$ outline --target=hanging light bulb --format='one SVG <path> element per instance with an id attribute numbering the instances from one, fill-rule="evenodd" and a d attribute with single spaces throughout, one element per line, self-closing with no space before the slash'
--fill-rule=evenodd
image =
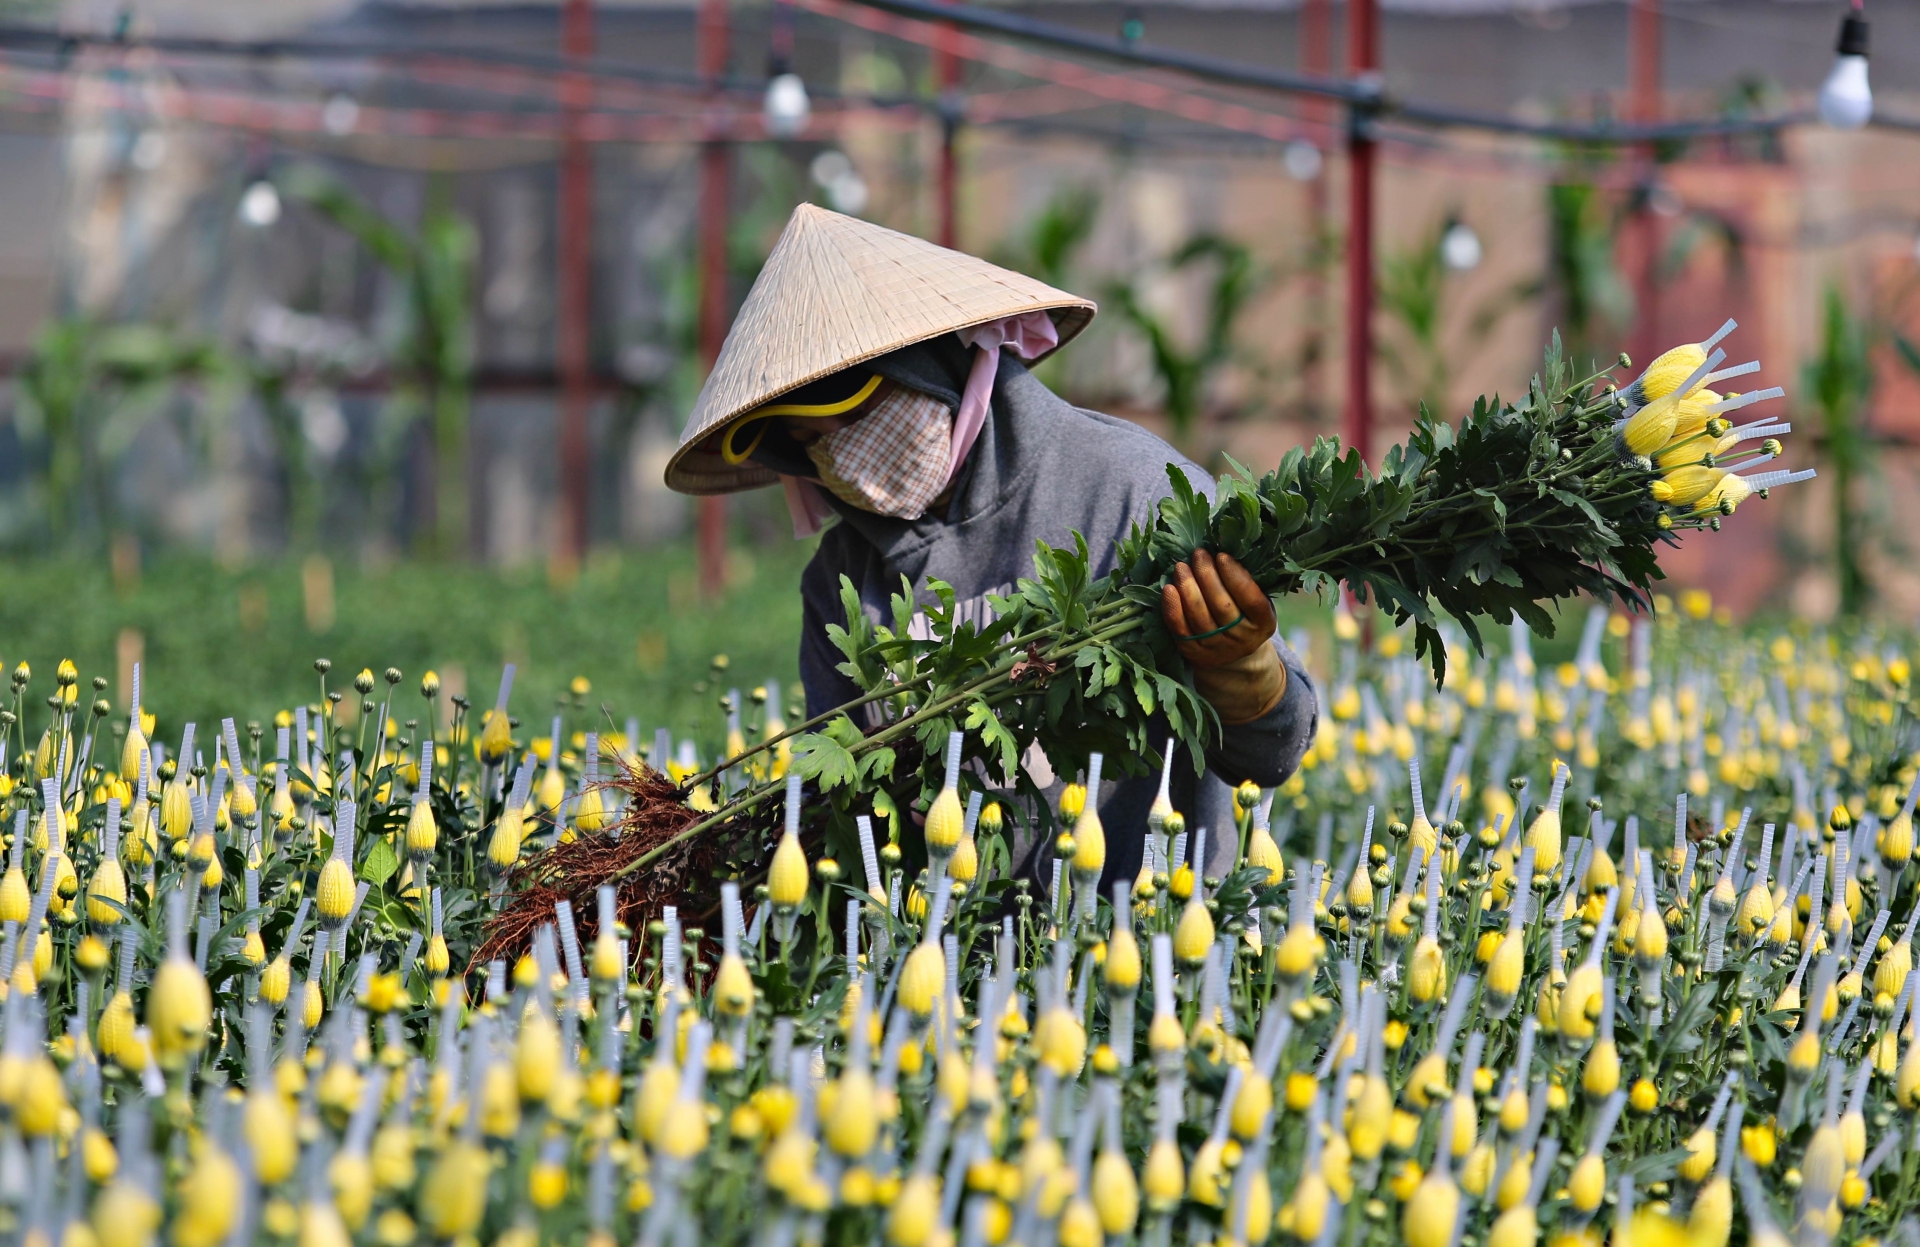
<path id="1" fill-rule="evenodd" d="M 764 97 L 763 110 L 764 124 L 770 136 L 777 138 L 791 138 L 805 129 L 811 113 L 810 99 L 803 79 L 796 73 L 788 71 L 777 74 L 769 80 Z"/>
<path id="2" fill-rule="evenodd" d="M 1454 220 L 1443 233 L 1440 242 L 1440 257 L 1446 268 L 1456 272 L 1464 272 L 1476 268 L 1483 258 L 1483 245 L 1476 232 L 1462 220 Z"/>
<path id="3" fill-rule="evenodd" d="M 826 189 L 830 204 L 833 209 L 846 215 L 857 216 L 863 212 L 869 200 L 869 189 L 863 178 L 856 172 L 851 172 L 831 182 Z"/>
<path id="4" fill-rule="evenodd" d="M 1282 165 L 1289 177 L 1300 182 L 1311 182 L 1320 175 L 1323 165 L 1323 157 L 1319 147 L 1309 140 L 1302 138 L 1289 141 L 1282 150 Z"/>
<path id="5" fill-rule="evenodd" d="M 1865 125 L 1872 117 L 1872 98 L 1867 67 L 1868 25 L 1858 1 L 1843 20 L 1836 48 L 1836 60 L 1819 93 L 1818 111 L 1823 123 L 1838 129 L 1856 129 Z"/>
<path id="6" fill-rule="evenodd" d="M 254 182 L 244 191 L 239 204 L 239 216 L 244 223 L 255 228 L 265 228 L 274 224 L 280 218 L 282 205 L 277 189 L 272 182 L 262 179 Z"/>
<path id="7" fill-rule="evenodd" d="M 353 132 L 359 120 L 360 108 L 354 97 L 344 93 L 336 93 L 327 99 L 321 110 L 322 125 L 329 135 L 341 137 Z"/>

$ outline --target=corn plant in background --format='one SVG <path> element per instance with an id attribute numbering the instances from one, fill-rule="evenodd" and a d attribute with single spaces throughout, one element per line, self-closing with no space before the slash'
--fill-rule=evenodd
<path id="1" fill-rule="evenodd" d="M 1872 465 L 1867 449 L 1867 404 L 1873 385 L 1867 330 L 1851 313 L 1839 287 L 1829 285 L 1823 302 L 1819 353 L 1804 366 L 1804 383 L 1822 423 L 1826 457 L 1833 475 L 1833 555 L 1841 612 L 1857 616 L 1872 598 L 1872 586 L 1860 556 L 1866 539 L 1861 500 Z"/>
<path id="2" fill-rule="evenodd" d="M 1108 295 L 1122 318 L 1146 340 L 1154 373 L 1162 388 L 1161 404 L 1166 413 L 1175 443 L 1185 444 L 1209 400 L 1208 387 L 1220 369 L 1234 357 L 1237 328 L 1253 300 L 1268 280 L 1245 245 L 1217 235 L 1201 235 L 1184 244 L 1165 262 L 1168 275 L 1205 274 L 1207 281 L 1197 342 L 1186 342 L 1190 336 L 1148 305 L 1133 283 L 1116 283 Z"/>
<path id="3" fill-rule="evenodd" d="M 118 469 L 145 420 L 183 380 L 218 380 L 223 362 L 217 347 L 150 324 L 102 325 L 79 317 L 51 323 L 40 335 L 16 382 L 16 419 L 46 458 L 40 487 L 43 530 L 55 543 L 104 546 L 109 533 L 124 520 L 118 509 Z M 222 405 L 211 404 L 208 411 L 218 416 Z"/>
<path id="4" fill-rule="evenodd" d="M 1471 359 L 1507 315 L 1541 294 L 1541 282 L 1528 278 L 1485 296 L 1462 315 L 1447 308 L 1449 279 L 1457 276 L 1446 261 L 1445 242 L 1454 222 L 1444 219 L 1409 248 L 1383 257 L 1377 287 L 1379 307 L 1397 331 L 1380 342 L 1381 358 L 1412 405 L 1424 404 L 1435 411 L 1448 412 L 1456 365 Z"/>
<path id="5" fill-rule="evenodd" d="M 391 354 L 397 382 L 391 426 L 397 431 L 419 420 L 428 428 L 433 449 L 433 507 L 424 524 L 428 548 L 444 555 L 464 555 L 470 549 L 472 528 L 467 491 L 469 422 L 474 363 L 473 271 L 478 259 L 478 237 L 471 223 L 443 205 L 430 206 L 413 232 L 400 228 L 317 168 L 297 165 L 282 179 L 290 196 L 308 204 L 353 237 L 402 284 L 405 293 L 401 335 Z"/>
<path id="6" fill-rule="evenodd" d="M 1633 297 L 1615 261 L 1620 221 L 1594 182 L 1573 178 L 1548 185 L 1546 202 L 1549 236 L 1549 287 L 1554 293 L 1554 317 L 1566 334 L 1570 357 L 1583 362 L 1594 355 L 1596 343 L 1631 321 Z"/>

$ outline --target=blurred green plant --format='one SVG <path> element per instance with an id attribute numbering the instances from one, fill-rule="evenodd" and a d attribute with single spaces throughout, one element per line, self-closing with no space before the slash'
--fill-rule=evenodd
<path id="1" fill-rule="evenodd" d="M 307 455 L 307 440 L 292 390 L 295 380 L 292 370 L 261 361 L 250 361 L 250 372 L 253 390 L 275 446 L 285 480 L 288 548 L 297 551 L 312 549 L 317 544 L 320 509 L 320 488 Z"/>
<path id="2" fill-rule="evenodd" d="M 1076 254 L 1091 236 L 1100 216 L 1101 195 L 1093 186 L 1080 185 L 1062 188 L 1026 223 L 1018 236 L 1000 248 L 994 259 L 1004 267 L 1015 269 L 1057 288 L 1070 288 Z"/>
<path id="3" fill-rule="evenodd" d="M 433 509 L 423 549 L 445 555 L 465 555 L 470 547 L 471 527 L 468 497 L 469 419 L 475 355 L 473 293 L 479 240 L 472 224 L 434 197 L 413 233 L 396 225 L 320 168 L 300 164 L 281 177 L 282 188 L 291 198 L 307 204 L 352 236 L 406 287 L 405 316 L 389 359 L 396 381 L 391 400 L 389 428 L 404 428 L 420 417 L 427 421 L 433 448 Z"/>
<path id="4" fill-rule="evenodd" d="M 83 316 L 53 321 L 43 330 L 16 381 L 16 417 L 27 440 L 44 444 L 43 517 L 48 538 L 55 545 L 99 544 L 118 521 L 115 469 L 150 414 L 183 378 L 220 379 L 226 367 L 217 346 L 155 324 L 104 325 Z"/>
<path id="5" fill-rule="evenodd" d="M 1632 312 L 1632 296 L 1615 262 L 1621 219 L 1594 182 L 1566 179 L 1548 185 L 1549 283 L 1558 304 L 1555 318 L 1561 329 L 1569 359 L 1584 363 L 1591 359 L 1598 339 L 1615 333 L 1628 322 Z"/>
<path id="6" fill-rule="evenodd" d="M 1197 270 L 1208 275 L 1201 301 L 1203 313 L 1197 334 L 1147 306 L 1139 292 L 1139 282 L 1115 283 L 1109 295 L 1121 318 L 1146 339 L 1155 372 L 1162 386 L 1164 407 L 1176 442 L 1185 442 L 1203 411 L 1210 382 L 1221 367 L 1233 358 L 1238 323 L 1268 279 L 1258 268 L 1249 249 L 1237 241 L 1211 234 L 1196 236 L 1175 252 L 1161 268 L 1161 275 L 1180 275 Z"/>
<path id="7" fill-rule="evenodd" d="M 1099 190 L 1089 184 L 1063 187 L 1009 239 L 997 247 L 990 258 L 1003 267 L 1022 272 L 1059 289 L 1072 290 L 1076 279 L 1076 259 L 1098 223 L 1102 201 Z M 1036 376 L 1051 388 L 1060 389 L 1066 380 L 1066 361 L 1058 354 L 1041 363 L 1035 370 Z"/>
<path id="8" fill-rule="evenodd" d="M 1834 538 L 1833 564 L 1838 581 L 1841 613 L 1858 616 L 1872 599 L 1873 588 L 1861 559 L 1863 532 L 1857 496 L 1865 473 L 1870 470 L 1864 415 L 1873 382 L 1868 325 L 1852 314 L 1838 284 L 1829 284 L 1824 295 L 1818 351 L 1803 369 L 1805 387 L 1820 416 L 1827 466 L 1832 475 Z"/>
<path id="9" fill-rule="evenodd" d="M 1507 314 L 1540 294 L 1542 282 L 1529 278 L 1483 297 L 1463 317 L 1449 306 L 1450 278 L 1454 276 L 1443 260 L 1443 240 L 1453 221 L 1445 217 L 1412 247 L 1383 256 L 1377 280 L 1377 304 L 1397 332 L 1379 339 L 1380 357 L 1403 391 L 1432 411 L 1447 413 L 1455 363 L 1470 359 Z"/>
<path id="10" fill-rule="evenodd" d="M 1676 280 L 1705 248 L 1716 247 L 1724 258 L 1729 278 L 1736 283 L 1744 278 L 1746 270 L 1746 233 L 1740 223 L 1730 216 L 1707 208 L 1687 207 L 1682 209 L 1658 258 L 1655 269 L 1655 284 L 1664 285 Z"/>

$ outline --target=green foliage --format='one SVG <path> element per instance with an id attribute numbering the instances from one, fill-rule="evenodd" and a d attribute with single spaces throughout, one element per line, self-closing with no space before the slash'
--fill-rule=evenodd
<path id="1" fill-rule="evenodd" d="M 1484 298 L 1463 315 L 1448 305 L 1449 273 L 1441 254 L 1449 222 L 1443 219 L 1412 248 L 1383 257 L 1377 281 L 1379 307 L 1399 331 L 1382 339 L 1379 353 L 1405 391 L 1430 408 L 1447 410 L 1455 358 L 1478 349 L 1508 313 L 1540 294 L 1540 282 L 1528 279 Z"/>
<path id="2" fill-rule="evenodd" d="M 1573 359 L 1584 359 L 1591 353 L 1595 339 L 1607 328 L 1624 324 L 1631 312 L 1632 296 L 1615 263 L 1619 218 L 1611 211 L 1596 184 L 1585 181 L 1565 181 L 1549 184 L 1547 197 L 1552 285 L 1558 296 L 1559 323 L 1564 327 Z"/>
<path id="3" fill-rule="evenodd" d="M 1857 616 L 1872 598 L 1872 588 L 1859 556 L 1863 534 L 1856 493 L 1869 466 L 1864 423 L 1865 406 L 1874 381 L 1865 327 L 1851 314 L 1839 286 L 1830 284 L 1824 295 L 1819 352 L 1803 368 L 1804 383 L 1820 415 L 1828 461 L 1834 476 L 1834 565 L 1838 579 L 1842 614 Z M 1914 348 L 1902 338 L 1896 344 L 1910 355 Z"/>
<path id="4" fill-rule="evenodd" d="M 430 204 L 415 232 L 409 234 L 319 169 L 299 165 L 283 179 L 289 196 L 308 204 L 351 235 L 405 286 L 407 317 L 391 361 L 397 373 L 390 427 L 402 427 L 416 418 L 427 421 L 434 448 L 434 508 L 430 545 L 443 554 L 464 554 L 469 546 L 468 467 L 468 422 L 474 364 L 473 274 L 480 244 L 472 224 L 442 204 Z"/>
<path id="5" fill-rule="evenodd" d="M 729 655 L 733 680 L 746 687 L 795 678 L 799 571 L 809 550 L 787 546 L 712 604 L 698 600 L 692 549 L 676 545 L 635 555 L 590 558 L 572 584 L 556 588 L 539 568 L 503 571 L 444 564 L 402 564 L 381 568 L 337 567 L 334 572 L 334 621 L 316 634 L 305 620 L 301 568 L 295 561 L 229 569 L 199 558 L 170 556 L 147 568 L 137 584 L 118 589 L 100 563 L 51 560 L 0 564 L 0 657 L 9 667 L 24 658 L 41 677 L 62 657 L 72 657 L 87 674 L 116 672 L 116 637 L 127 628 L 144 638 L 143 701 L 160 719 L 159 737 L 175 739 L 187 720 L 206 726 L 225 716 L 262 720 L 279 707 L 318 696 L 311 660 L 324 656 L 334 663 L 333 687 L 345 687 L 359 669 L 401 668 L 409 691 L 427 668 L 464 671 L 470 696 L 490 703 L 502 659 L 517 661 L 516 707 L 552 707 L 574 675 L 590 676 L 593 689 L 584 701 L 565 700 L 570 724 L 585 731 L 637 715 L 646 734 L 661 725 L 695 736 L 708 754 L 721 746 L 725 720 L 716 700 L 726 686 L 697 676 L 716 652 Z M 397 721 L 426 713 L 417 692 L 395 703 Z"/>
<path id="6" fill-rule="evenodd" d="M 115 520 L 113 471 L 149 413 L 180 380 L 219 378 L 226 368 L 218 348 L 154 324 L 103 325 L 82 317 L 51 322 L 42 332 L 16 383 L 21 423 L 29 438 L 45 445 L 44 519 L 49 535 L 64 544 L 103 537 Z"/>
<path id="7" fill-rule="evenodd" d="M 1200 543 L 1233 555 L 1270 591 L 1330 590 L 1342 582 L 1416 629 L 1416 645 L 1442 681 L 1446 661 L 1437 629 L 1441 615 L 1452 616 L 1478 646 L 1477 616 L 1499 625 L 1515 614 L 1549 635 L 1553 619 L 1541 604 L 1582 593 L 1640 599 L 1659 574 L 1652 551 L 1659 509 L 1634 482 L 1638 468 L 1617 466 L 1606 399 L 1591 403 L 1586 384 L 1572 385 L 1556 339 L 1544 372 L 1517 406 L 1479 400 L 1458 431 L 1423 410 L 1410 441 L 1389 451 L 1377 476 L 1330 438 L 1288 453 L 1276 470 L 1256 482 L 1246 473 L 1222 481 L 1211 516 L 1203 527 L 1198 499 L 1177 495 L 1163 505 L 1162 523 L 1123 545 L 1120 566 L 1143 603 L 1181 557 Z"/>
<path id="8" fill-rule="evenodd" d="M 1176 274 L 1203 267 L 1210 270 L 1203 323 L 1196 332 L 1174 324 L 1146 306 L 1131 283 L 1115 284 L 1109 296 L 1121 317 L 1146 338 L 1155 371 L 1164 389 L 1163 403 L 1177 441 L 1186 437 L 1203 410 L 1208 385 L 1219 368 L 1232 357 L 1238 324 L 1253 299 L 1266 283 L 1247 247 L 1235 241 L 1214 235 L 1202 235 L 1187 242 L 1167 262 L 1167 271 Z"/>
<path id="9" fill-rule="evenodd" d="M 1014 245 L 1002 248 L 995 262 L 1026 273 L 1056 288 L 1069 288 L 1074 257 L 1090 236 L 1098 220 L 1101 203 L 1100 191 L 1090 186 L 1073 186 L 1061 190 L 1028 222 L 1023 235 Z"/>

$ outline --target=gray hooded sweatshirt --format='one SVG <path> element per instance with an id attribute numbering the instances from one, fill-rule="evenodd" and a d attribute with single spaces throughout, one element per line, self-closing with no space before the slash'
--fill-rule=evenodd
<path id="1" fill-rule="evenodd" d="M 1135 424 L 1072 406 L 1054 394 L 1012 356 L 1002 355 L 988 418 L 942 509 L 911 521 L 874 515 L 829 499 L 840 518 L 827 529 L 802 577 L 803 619 L 799 664 L 810 717 L 857 698 L 861 691 L 836 666 L 845 659 L 827 636 L 826 625 L 844 623 L 840 577 L 851 579 L 870 618 L 891 620 L 891 599 L 906 577 L 924 605 L 935 601 L 925 586 L 930 578 L 951 584 L 964 617 L 986 618 L 986 596 L 1010 592 L 1019 578 L 1031 576 L 1035 541 L 1068 546 L 1075 531 L 1087 538 L 1094 577 L 1113 570 L 1115 548 L 1135 524 L 1151 524 L 1157 503 L 1170 493 L 1166 465 L 1177 464 L 1198 491 L 1213 496 L 1213 478 L 1163 442 Z M 1277 787 L 1295 771 L 1317 728 L 1317 697 L 1299 658 L 1276 637 L 1274 643 L 1287 670 L 1287 690 L 1274 708 L 1256 721 L 1228 727 L 1207 752 L 1208 777 L 1198 785 L 1190 768 L 1176 763 L 1172 799 L 1193 827 L 1211 825 L 1204 873 L 1223 874 L 1232 863 L 1234 839 L 1227 786 L 1250 779 L 1262 787 Z M 1141 865 L 1147 814 L 1158 788 L 1157 778 L 1127 777 L 1102 786 L 1099 811 L 1109 841 L 1103 896 L 1115 880 L 1131 881 Z M 957 411 L 973 352 L 948 335 L 889 354 L 866 366 L 892 380 L 938 398 Z M 811 477 L 815 471 L 793 443 L 770 435 L 754 458 L 780 471 Z M 1021 870 L 1044 891 L 1051 881 L 1051 837 L 1015 849 Z"/>

